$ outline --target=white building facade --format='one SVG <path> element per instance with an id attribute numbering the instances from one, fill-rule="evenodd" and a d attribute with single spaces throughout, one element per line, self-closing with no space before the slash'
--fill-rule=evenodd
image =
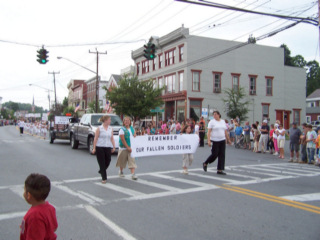
<path id="1" fill-rule="evenodd" d="M 153 60 L 146 60 L 143 55 L 145 51 L 143 47 L 132 52 L 132 57 L 136 68 L 135 72 L 141 80 L 154 79 L 159 87 L 166 86 L 163 96 L 165 111 L 162 119 L 177 119 L 181 121 L 187 118 L 199 118 L 202 113 L 202 108 L 215 109 L 219 110 L 223 118 L 227 118 L 224 104 L 222 99 L 226 97 L 223 89 L 243 87 L 248 95 L 251 103 L 248 107 L 250 111 L 247 116 L 250 122 L 268 119 L 272 122 L 279 119 L 287 129 L 292 121 L 301 122 L 301 116 L 305 116 L 305 93 L 306 73 L 303 68 L 284 66 L 284 50 L 280 48 L 250 44 L 240 47 L 241 43 L 237 42 L 189 35 L 189 29 L 182 27 L 152 42 L 157 46 L 157 57 Z"/>

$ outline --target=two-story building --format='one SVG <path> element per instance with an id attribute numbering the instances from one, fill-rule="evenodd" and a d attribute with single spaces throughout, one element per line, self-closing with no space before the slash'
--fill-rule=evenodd
<path id="1" fill-rule="evenodd" d="M 303 68 L 284 66 L 284 52 L 282 48 L 272 47 L 253 44 L 244 44 L 239 42 L 189 35 L 189 29 L 183 27 L 152 41 L 157 47 L 157 57 L 153 60 L 147 60 L 144 56 L 144 48 L 142 47 L 132 52 L 132 58 L 135 63 L 136 68 L 135 72 L 140 80 L 154 79 L 159 87 L 166 86 L 162 97 L 165 103 L 165 111 L 162 117 L 164 119 L 173 118 L 181 121 L 187 118 L 199 119 L 203 108 L 219 110 L 225 119 L 227 117 L 224 111 L 225 107 L 222 99 L 226 97 L 223 89 L 230 88 L 238 89 L 240 86 L 244 88 L 251 102 L 248 106 L 250 111 L 247 117 L 250 122 L 268 119 L 272 122 L 279 119 L 287 129 L 292 121 L 301 122 L 301 116 L 305 116 L 305 84 L 306 74 Z"/>
<path id="2" fill-rule="evenodd" d="M 87 86 L 87 104 L 91 103 L 96 101 L 96 94 L 97 84 L 96 77 L 93 77 L 85 82 Z M 98 86 L 99 92 L 99 104 L 102 109 L 105 106 L 106 102 L 106 97 L 105 99 L 106 91 L 103 87 L 107 87 L 109 81 L 103 80 L 102 81 L 99 75 L 99 88 Z"/>
<path id="3" fill-rule="evenodd" d="M 317 89 L 309 95 L 307 96 L 306 101 L 306 121 L 309 123 L 316 121 L 320 121 L 320 89 Z"/>

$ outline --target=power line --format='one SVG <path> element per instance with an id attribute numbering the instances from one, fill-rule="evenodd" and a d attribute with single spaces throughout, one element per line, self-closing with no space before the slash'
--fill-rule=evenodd
<path id="1" fill-rule="evenodd" d="M 317 26 L 319 24 L 317 20 L 310 18 L 306 18 L 291 16 L 282 15 L 278 14 L 268 13 L 255 11 L 239 8 L 221 4 L 219 4 L 207 1 L 202 0 L 198 0 L 201 2 L 195 2 L 187 0 L 174 0 L 176 1 L 193 4 L 198 5 L 207 6 L 217 8 L 226 9 L 236 11 L 249 13 L 261 15 L 276 17 L 294 21 L 299 21 Z"/>
<path id="2" fill-rule="evenodd" d="M 45 45 L 47 47 L 52 47 L 50 48 L 57 47 L 71 47 L 90 46 L 104 45 L 119 44 L 125 44 L 141 42 L 141 41 L 145 42 L 147 40 L 143 39 L 135 39 L 137 40 L 123 41 L 105 42 L 87 43 L 77 43 L 67 44 Z M 28 46 L 37 47 L 41 47 L 44 45 L 42 44 L 36 44 L 21 42 L 14 41 L 10 40 L 6 40 L 0 39 L 0 42 L 8 43 L 12 44 Z"/>

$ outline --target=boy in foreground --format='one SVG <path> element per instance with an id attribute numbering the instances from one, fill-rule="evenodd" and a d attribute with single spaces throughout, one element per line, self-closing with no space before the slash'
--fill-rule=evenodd
<path id="1" fill-rule="evenodd" d="M 25 181 L 24 193 L 23 195 L 26 201 L 31 205 L 32 205 L 24 217 L 21 224 L 20 240 L 26 240 L 30 239 L 37 240 L 54 240 L 58 237 L 55 233 L 58 226 L 55 209 L 49 202 L 45 201 L 49 194 L 51 187 L 50 180 L 46 176 L 39 174 L 34 173 L 29 175 Z"/>

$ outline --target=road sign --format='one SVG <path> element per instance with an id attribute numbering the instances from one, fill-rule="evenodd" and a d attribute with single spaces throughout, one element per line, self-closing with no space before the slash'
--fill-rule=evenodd
<path id="1" fill-rule="evenodd" d="M 155 109 L 151 109 L 150 112 L 154 113 L 159 112 L 164 112 L 164 109 L 159 108 L 161 107 L 156 107 Z"/>

